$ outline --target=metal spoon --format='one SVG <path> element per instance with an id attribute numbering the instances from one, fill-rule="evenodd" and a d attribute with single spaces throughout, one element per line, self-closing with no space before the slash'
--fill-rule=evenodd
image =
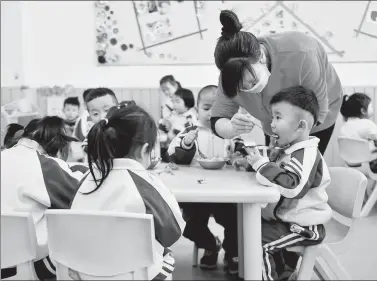
<path id="1" fill-rule="evenodd" d="M 270 134 L 264 131 L 263 127 L 255 123 L 254 124 L 254 125 L 262 129 L 264 133 L 264 134 L 268 135 L 268 136 L 276 139 L 277 137 L 277 135 L 275 134 Z"/>

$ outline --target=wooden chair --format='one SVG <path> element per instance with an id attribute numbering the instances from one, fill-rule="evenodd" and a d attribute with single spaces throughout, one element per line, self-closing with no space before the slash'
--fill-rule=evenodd
<path id="1" fill-rule="evenodd" d="M 377 174 L 373 173 L 370 168 L 369 162 L 377 158 L 377 153 L 371 153 L 368 141 L 346 138 L 342 137 L 338 137 L 339 150 L 341 158 L 345 161 L 347 165 L 360 171 L 366 175 L 371 181 L 370 192 L 367 192 L 368 197 L 363 208 L 362 207 L 361 216 L 367 216 L 377 201 Z M 358 165 L 356 164 L 362 165 L 359 167 L 354 167 Z"/>
<path id="2" fill-rule="evenodd" d="M 315 246 L 303 247 L 292 247 L 287 250 L 297 252 L 302 255 L 302 261 L 298 273 L 298 280 L 310 280 L 314 269 L 317 275 L 325 280 L 331 280 L 334 275 L 337 280 L 350 280 L 350 277 L 339 261 L 337 255 L 344 253 L 351 245 L 351 241 L 355 241 L 360 238 L 356 236 L 356 231 L 359 227 L 362 205 L 367 183 L 367 179 L 364 174 L 354 169 L 343 167 L 329 167 L 332 182 L 327 191 L 329 199 L 328 203 L 333 210 L 333 219 L 329 223 L 325 225 L 327 236 L 321 244 Z M 346 232 L 337 233 L 340 225 Z"/>
<path id="3" fill-rule="evenodd" d="M 48 232 L 50 258 L 57 263 L 57 280 L 102 280 L 106 279 L 121 280 L 148 280 L 148 268 L 155 263 L 154 238 L 155 240 L 153 216 L 148 214 L 139 214 L 119 212 L 97 211 L 57 210 L 48 210 L 46 213 Z"/>
<path id="4" fill-rule="evenodd" d="M 1 212 L 1 270 L 7 269 L 10 270 L 15 267 L 15 275 L 2 279 L 3 280 L 38 280 L 34 270 L 34 266 L 33 261 L 36 257 L 37 253 L 37 242 L 36 233 L 33 220 L 30 214 L 22 212 Z"/>

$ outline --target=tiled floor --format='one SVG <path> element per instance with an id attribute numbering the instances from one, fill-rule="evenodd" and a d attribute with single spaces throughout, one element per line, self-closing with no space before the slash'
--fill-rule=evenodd
<path id="1" fill-rule="evenodd" d="M 377 264 L 377 206 L 374 209 L 368 217 L 362 219 L 362 223 L 360 229 L 357 229 L 358 237 L 357 241 L 353 241 L 346 253 L 343 255 L 339 256 L 340 261 L 344 267 L 348 272 L 353 280 L 377 280 L 377 272 L 376 268 Z M 202 271 L 201 269 L 192 267 L 192 263 L 193 243 L 182 237 L 172 249 L 176 258 L 176 269 L 173 276 L 173 280 L 232 280 L 236 279 L 224 275 L 222 261 L 223 255 L 223 251 L 221 251 L 219 259 L 219 266 L 217 270 L 211 271 Z M 212 218 L 210 222 L 210 227 L 214 234 L 217 235 L 222 239 L 223 235 L 223 231 L 222 227 L 216 224 Z M 312 280 L 319 280 L 314 274 Z M 202 252 L 198 253 L 201 257 Z"/>

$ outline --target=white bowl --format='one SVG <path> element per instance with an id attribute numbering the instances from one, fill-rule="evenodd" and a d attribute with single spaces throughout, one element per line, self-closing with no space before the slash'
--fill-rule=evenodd
<path id="1" fill-rule="evenodd" d="M 215 160 L 207 159 L 198 159 L 199 164 L 205 169 L 214 170 L 223 168 L 226 163 L 226 160 L 222 159 L 213 159 Z"/>

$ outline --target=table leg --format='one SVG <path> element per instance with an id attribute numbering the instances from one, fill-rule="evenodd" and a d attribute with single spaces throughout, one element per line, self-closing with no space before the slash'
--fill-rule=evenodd
<path id="1" fill-rule="evenodd" d="M 243 240 L 243 210 L 242 203 L 238 203 L 237 206 L 237 218 L 238 238 L 238 247 L 239 267 L 239 276 L 240 278 L 244 278 L 244 255 L 243 251 L 244 247 Z"/>
<path id="2" fill-rule="evenodd" d="M 261 208 L 260 204 L 249 204 L 245 203 L 243 206 L 243 233 L 244 241 L 243 239 L 244 249 L 244 268 L 244 280 L 262 280 L 262 248 L 261 225 Z"/>

